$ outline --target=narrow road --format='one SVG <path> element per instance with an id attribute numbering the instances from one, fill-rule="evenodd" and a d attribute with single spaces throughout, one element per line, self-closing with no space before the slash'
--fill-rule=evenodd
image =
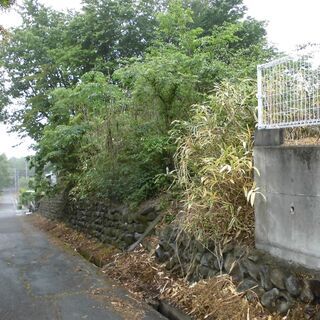
<path id="1" fill-rule="evenodd" d="M 12 194 L 7 193 L 0 196 L 0 320 L 79 320 L 84 319 L 91 320 L 116 320 L 120 319 L 131 320 L 164 320 L 165 318 L 148 306 L 137 301 L 124 289 L 111 282 L 107 282 L 97 268 L 75 253 L 52 243 L 45 234 L 37 230 L 27 222 L 25 217 L 17 212 L 14 207 Z"/>

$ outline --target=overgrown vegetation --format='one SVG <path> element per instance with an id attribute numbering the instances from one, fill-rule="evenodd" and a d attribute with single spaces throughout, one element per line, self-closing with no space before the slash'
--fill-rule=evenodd
<path id="1" fill-rule="evenodd" d="M 0 0 L 0 9 L 7 8 L 8 8 L 16 2 L 13 0 Z"/>
<path id="2" fill-rule="evenodd" d="M 33 223 L 37 227 L 53 236 L 52 240 L 57 242 L 57 238 L 65 245 L 71 247 L 72 251 L 76 251 L 88 260 L 100 267 L 107 277 L 112 279 L 124 286 L 139 299 L 143 299 L 149 303 L 155 304 L 158 298 L 176 306 L 194 319 L 205 319 L 209 320 L 224 319 L 237 320 L 241 319 L 250 320 L 280 320 L 286 319 L 297 320 L 304 319 L 306 315 L 305 306 L 299 303 L 284 317 L 279 315 L 271 314 L 263 308 L 253 290 L 247 293 L 238 291 L 230 276 L 223 275 L 191 284 L 184 279 L 176 277 L 166 269 L 164 264 L 157 263 L 153 255 L 142 247 L 136 249 L 132 252 L 120 252 L 115 248 L 98 242 L 92 238 L 88 239 L 85 234 L 77 231 L 60 222 L 49 220 L 41 216 L 30 216 L 29 218 Z M 147 238 L 145 243 L 154 250 L 158 240 Z M 313 312 L 318 312 L 320 305 L 316 305 Z M 252 298 L 247 299 L 246 294 Z"/>
<path id="3" fill-rule="evenodd" d="M 1 154 L 0 157 L 0 191 L 3 191 L 1 190 L 10 186 L 10 164 L 5 154 Z"/>
<path id="4" fill-rule="evenodd" d="M 43 172 L 50 166 L 59 176 L 58 187 L 67 188 L 75 199 L 93 196 L 120 202 L 138 203 L 167 189 L 172 183 L 185 204 L 186 228 L 191 232 L 198 229 L 201 236 L 214 239 L 240 231 L 247 237 L 252 223 L 252 211 L 246 201 L 245 192 L 252 193 L 251 138 L 254 122 L 254 81 L 256 64 L 268 59 L 274 52 L 266 43 L 266 34 L 263 23 L 245 16 L 246 9 L 241 0 L 187 0 L 139 1 L 83 0 L 83 13 L 61 13 L 45 7 L 36 1 L 26 0 L 21 12 L 23 24 L 14 30 L 4 39 L 0 50 L 1 102 L 3 113 L 16 131 L 31 136 L 36 142 L 36 154 L 31 161 L 37 172 L 37 189 L 44 187 Z M 17 100 L 25 102 L 21 109 L 12 111 L 9 103 Z"/>
<path id="5" fill-rule="evenodd" d="M 183 189 L 183 195 L 185 214 L 182 226 L 197 239 L 206 242 L 211 241 L 227 241 L 239 236 L 250 239 L 253 231 L 253 210 L 251 206 L 254 200 L 255 190 L 253 183 L 252 150 L 253 144 L 253 134 L 255 119 L 255 107 L 254 92 L 251 81 L 245 80 L 239 83 L 223 82 L 216 86 L 214 94 L 208 97 L 208 103 L 201 105 L 193 106 L 193 115 L 190 120 L 176 123 L 173 135 L 177 136 L 178 149 L 175 156 L 178 182 Z"/>

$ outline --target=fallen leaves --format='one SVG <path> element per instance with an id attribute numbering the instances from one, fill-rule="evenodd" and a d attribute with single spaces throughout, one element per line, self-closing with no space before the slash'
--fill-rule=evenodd
<path id="1" fill-rule="evenodd" d="M 113 279 L 119 282 L 138 299 L 134 301 L 144 300 L 150 304 L 156 305 L 158 300 L 165 300 L 176 306 L 194 319 L 217 320 L 279 320 L 284 319 L 299 320 L 304 318 L 303 307 L 297 308 L 289 315 L 283 318 L 276 315 L 270 315 L 261 305 L 257 299 L 252 302 L 248 302 L 244 293 L 236 292 L 236 286 L 227 274 L 190 284 L 184 279 L 178 277 L 166 270 L 165 265 L 158 264 L 155 260 L 152 250 L 148 252 L 141 244 L 134 252 L 121 252 L 113 247 L 103 245 L 95 239 L 89 238 L 84 234 L 76 231 L 62 223 L 48 220 L 36 215 L 31 218 L 33 223 L 41 229 L 47 231 L 81 254 L 91 262 L 100 261 L 99 266 L 103 265 L 101 270 L 109 279 Z M 123 301 L 111 300 L 112 306 L 120 310 L 126 314 L 127 319 L 137 320 L 142 319 L 143 314 L 134 314 L 135 309 L 127 305 L 123 305 Z M 158 242 L 154 237 L 145 240 L 149 246 L 155 248 Z M 97 297 L 103 297 L 98 288 L 91 294 Z"/>

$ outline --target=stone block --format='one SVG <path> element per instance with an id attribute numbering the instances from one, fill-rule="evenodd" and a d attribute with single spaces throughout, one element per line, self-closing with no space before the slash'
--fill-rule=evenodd
<path id="1" fill-rule="evenodd" d="M 145 229 L 146 231 L 146 226 L 142 224 L 134 224 L 134 231 L 138 233 L 144 233 Z"/>

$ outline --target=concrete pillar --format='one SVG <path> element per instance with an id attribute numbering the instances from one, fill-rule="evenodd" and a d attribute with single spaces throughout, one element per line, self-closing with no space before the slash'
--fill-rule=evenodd
<path id="1" fill-rule="evenodd" d="M 254 136 L 254 145 L 257 146 L 278 146 L 284 143 L 284 129 L 256 129 Z"/>

